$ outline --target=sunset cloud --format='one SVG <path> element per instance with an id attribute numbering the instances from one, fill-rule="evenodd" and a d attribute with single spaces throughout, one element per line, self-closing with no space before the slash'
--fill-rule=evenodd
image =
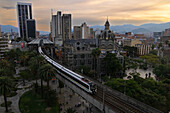
<path id="1" fill-rule="evenodd" d="M 83 22 L 86 22 L 89 26 L 94 25 L 103 25 L 105 21 L 107 16 L 109 17 L 109 22 L 110 20 L 111 25 L 130 24 L 141 25 L 139 24 L 150 23 L 154 23 L 169 22 L 170 20 L 170 0 L 127 0 L 74 0 L 1 0 L 0 3 L 0 24 L 6 25 L 10 24 L 11 25 L 17 26 L 16 6 L 17 2 L 25 2 L 32 3 L 33 9 L 33 15 L 36 20 L 37 25 L 36 25 L 38 30 L 50 31 L 49 30 L 50 26 L 49 25 L 51 17 L 51 9 L 53 9 L 53 14 L 56 14 L 57 10 L 63 11 L 61 12 L 63 13 L 71 13 L 72 15 L 72 21 L 73 25 L 79 25 Z"/>

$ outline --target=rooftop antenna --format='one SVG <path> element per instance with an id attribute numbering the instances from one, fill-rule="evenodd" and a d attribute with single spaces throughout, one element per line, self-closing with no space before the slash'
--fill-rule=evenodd
<path id="1" fill-rule="evenodd" d="M 51 9 L 51 17 L 53 14 L 53 9 Z"/>

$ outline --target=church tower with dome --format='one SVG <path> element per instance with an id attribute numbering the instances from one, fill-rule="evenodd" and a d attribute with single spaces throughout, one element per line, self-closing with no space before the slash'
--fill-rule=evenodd
<path id="1" fill-rule="evenodd" d="M 113 32 L 113 31 L 110 30 L 110 24 L 108 20 L 108 18 L 105 23 L 105 29 L 100 32 L 102 33 L 98 36 L 99 48 L 100 48 L 102 53 L 109 53 L 107 52 L 114 53 L 115 51 L 115 36 Z"/>
<path id="2" fill-rule="evenodd" d="M 107 17 L 107 21 L 105 23 L 105 30 L 110 30 L 110 25 Z"/>

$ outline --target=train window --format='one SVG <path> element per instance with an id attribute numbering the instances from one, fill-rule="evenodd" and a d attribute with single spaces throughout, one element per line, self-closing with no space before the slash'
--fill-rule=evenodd
<path id="1" fill-rule="evenodd" d="M 69 77 L 73 80 L 77 82 L 86 88 L 89 89 L 89 86 L 81 81 L 71 76 L 67 76 Z M 64 72 L 64 73 L 68 75 L 68 73 Z M 82 79 L 83 79 L 83 78 L 82 77 Z"/>

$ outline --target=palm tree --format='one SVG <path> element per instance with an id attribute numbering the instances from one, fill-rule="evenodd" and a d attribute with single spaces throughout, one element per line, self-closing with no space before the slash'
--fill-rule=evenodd
<path id="1" fill-rule="evenodd" d="M 4 96 L 4 100 L 5 104 L 6 112 L 8 112 L 7 97 L 7 93 L 10 92 L 13 86 L 12 82 L 13 84 L 12 80 L 5 76 L 1 76 L 3 77 L 0 77 L 0 91 L 3 95 Z"/>
<path id="2" fill-rule="evenodd" d="M 24 68 L 27 60 L 28 60 L 29 56 L 27 51 L 23 51 L 20 57 L 20 58 L 23 62 L 24 64 Z"/>
<path id="3" fill-rule="evenodd" d="M 91 54 L 93 55 L 94 61 L 94 70 L 97 71 L 96 68 L 97 68 L 98 60 L 99 55 L 100 57 L 101 50 L 98 48 L 94 49 L 93 49 Z"/>
<path id="4" fill-rule="evenodd" d="M 49 81 L 53 78 L 51 77 L 55 77 L 55 69 L 49 64 L 45 64 L 41 66 L 39 70 L 39 73 L 41 73 L 42 77 L 46 82 L 47 80 L 47 101 L 48 102 L 49 93 L 49 89 L 50 89 L 49 85 Z M 49 104 L 47 103 L 47 106 Z"/>
<path id="5" fill-rule="evenodd" d="M 38 75 L 41 81 L 41 96 L 43 99 L 43 83 L 44 73 L 39 67 L 38 71 Z"/>
<path id="6" fill-rule="evenodd" d="M 19 73 L 20 77 L 23 79 L 23 84 L 25 87 L 25 80 L 30 78 L 29 70 L 23 70 Z"/>
<path id="7" fill-rule="evenodd" d="M 38 85 L 37 81 L 40 77 L 38 75 L 38 70 L 41 65 L 45 64 L 45 60 L 42 56 L 38 55 L 40 56 L 33 57 L 30 59 L 29 64 L 30 70 L 33 76 L 33 80 L 34 78 L 36 81 L 35 88 L 36 93 L 37 91 L 37 87 Z"/>
<path id="8" fill-rule="evenodd" d="M 0 63 L 0 68 L 4 68 L 2 69 L 6 68 L 10 68 L 10 65 L 8 61 L 6 60 L 1 60 Z"/>
<path id="9" fill-rule="evenodd" d="M 2 76 L 11 77 L 12 76 L 14 72 L 8 68 L 0 68 L 0 76 Z"/>

